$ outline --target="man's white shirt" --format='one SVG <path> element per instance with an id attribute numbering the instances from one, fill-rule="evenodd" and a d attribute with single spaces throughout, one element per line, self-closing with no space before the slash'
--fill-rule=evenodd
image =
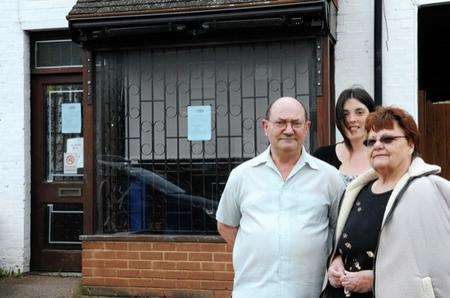
<path id="1" fill-rule="evenodd" d="M 313 157 L 303 148 L 300 158 L 285 181 L 280 174 L 271 157 L 269 148 L 258 156 L 236 167 L 231 173 L 221 198 L 216 216 L 217 221 L 230 226 L 239 227 L 233 250 L 233 264 L 235 272 L 233 298 L 247 297 L 318 297 L 323 283 L 327 258 L 330 251 L 332 231 L 329 227 L 335 225 L 339 200 L 345 188 L 343 181 L 334 167 Z"/>

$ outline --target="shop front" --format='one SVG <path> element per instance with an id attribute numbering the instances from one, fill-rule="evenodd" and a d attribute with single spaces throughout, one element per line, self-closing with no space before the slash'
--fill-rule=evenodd
<path id="1" fill-rule="evenodd" d="M 83 47 L 82 85 L 72 90 L 71 96 L 77 99 L 76 90 L 82 90 L 84 154 L 83 187 L 82 283 L 84 292 L 99 295 L 113 294 L 124 295 L 170 296 L 198 294 L 207 297 L 229 296 L 232 286 L 233 273 L 230 250 L 216 231 L 215 213 L 225 182 L 232 168 L 264 151 L 268 143 L 259 125 L 270 102 L 282 96 L 292 96 L 303 102 L 311 114 L 312 130 L 306 145 L 308 150 L 333 141 L 333 52 L 336 11 L 335 3 L 330 1 L 195 1 L 171 2 L 161 1 L 144 4 L 139 1 L 87 1 L 79 0 L 68 16 L 72 39 Z"/>

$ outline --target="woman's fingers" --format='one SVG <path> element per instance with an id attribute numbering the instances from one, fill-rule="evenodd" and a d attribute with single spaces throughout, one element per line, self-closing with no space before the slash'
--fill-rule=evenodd
<path id="1" fill-rule="evenodd" d="M 344 281 L 346 282 L 341 282 L 341 285 L 346 289 L 350 291 L 354 291 L 356 286 L 352 281 Z"/>
<path id="2" fill-rule="evenodd" d="M 337 271 L 330 268 L 330 269 L 328 273 L 330 284 L 334 287 L 340 287 L 340 279 L 341 275 L 340 272 Z"/>
<path id="3" fill-rule="evenodd" d="M 341 284 L 346 288 L 349 288 L 347 289 L 351 290 L 350 287 L 353 288 L 354 286 L 354 277 L 352 273 L 350 272 L 344 272 L 346 273 L 342 275 L 340 279 Z"/>
<path id="4" fill-rule="evenodd" d="M 343 274 L 338 270 L 337 270 L 334 268 L 333 267 L 330 271 L 330 274 L 336 277 L 339 277 Z"/>
<path id="5" fill-rule="evenodd" d="M 348 272 L 346 271 L 344 276 L 340 279 L 340 281 L 343 287 L 348 290 L 354 292 L 362 293 L 369 292 L 371 289 L 373 280 L 372 277 L 372 272 L 370 271 L 352 272 Z"/>

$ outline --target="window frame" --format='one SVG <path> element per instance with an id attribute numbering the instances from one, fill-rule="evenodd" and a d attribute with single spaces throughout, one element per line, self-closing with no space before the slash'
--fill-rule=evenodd
<path id="1" fill-rule="evenodd" d="M 42 67 L 36 68 L 36 53 L 37 51 L 36 46 L 36 42 L 48 42 L 62 40 L 73 41 L 68 30 L 59 30 L 55 31 L 46 31 L 34 32 L 28 31 L 30 52 L 29 63 L 30 71 L 31 75 L 64 74 L 80 74 L 83 72 L 85 51 L 82 47 L 82 64 L 78 66 L 56 66 Z"/>
<path id="2" fill-rule="evenodd" d="M 38 49 L 37 44 L 40 43 L 45 43 L 66 42 L 73 43 L 73 41 L 69 38 L 65 39 L 50 39 L 34 40 L 33 42 L 34 54 L 34 58 L 32 68 L 33 69 L 39 70 L 43 69 L 66 68 L 80 68 L 84 65 L 81 64 L 77 65 L 67 65 L 47 66 L 37 66 L 38 56 L 37 58 L 38 53 Z M 83 52 L 81 48 L 81 53 Z M 82 59 L 82 54 L 81 57 Z"/>
<path id="3" fill-rule="evenodd" d="M 203 47 L 223 45 L 249 44 L 263 42 L 279 42 L 291 40 L 284 37 L 278 38 L 268 38 L 253 40 L 249 40 L 238 42 L 229 42 L 225 40 L 221 42 L 212 43 L 202 42 L 188 45 L 192 47 Z M 98 49 L 95 54 L 96 59 L 99 53 L 104 52 L 115 52 L 113 51 L 126 52 L 136 50 L 147 50 L 149 51 L 157 49 L 163 49 L 170 46 L 163 44 L 165 45 L 142 45 L 131 47 L 127 47 L 123 48 L 119 46 L 117 47 L 102 49 Z M 311 40 L 312 41 L 313 52 L 317 55 L 316 63 L 322 59 L 325 52 L 319 49 L 324 48 L 324 43 L 329 41 L 323 38 L 319 36 L 303 36 L 295 38 L 299 40 Z M 319 95 L 316 90 L 317 86 L 314 84 L 309 86 L 315 90 L 310 89 L 310 92 L 314 93 L 316 98 L 315 109 L 316 107 L 316 113 L 323 109 L 318 105 L 324 103 L 324 98 L 326 91 Z M 318 131 L 320 123 L 316 117 L 316 129 L 311 137 L 311 141 L 314 137 L 314 140 L 311 145 L 311 150 L 321 144 L 321 141 L 319 137 Z M 105 224 L 102 222 L 97 222 L 104 216 L 99 216 L 99 213 L 94 215 L 97 221 L 95 226 L 97 227 L 95 234 L 109 234 L 115 232 L 107 231 L 101 228 Z M 320 84 L 324 78 L 322 69 L 319 70 L 315 68 L 316 73 L 315 77 L 319 80 L 315 82 Z M 182 48 L 188 46 L 185 44 L 178 45 L 173 43 L 171 48 L 176 47 Z M 96 190 L 99 186 L 95 176 L 94 187 Z M 99 192 L 96 192 L 95 201 L 100 200 L 97 196 Z M 94 101 L 96 106 L 98 103 L 97 97 Z M 324 124 L 321 127 L 322 129 L 328 125 Z M 98 88 L 96 80 L 95 82 L 95 88 Z M 123 232 L 134 233 L 131 231 L 121 231 Z M 321 45 L 316 49 L 313 48 L 318 45 Z M 324 67 L 323 62 L 319 67 Z M 95 156 L 100 153 L 94 152 Z M 94 168 L 98 171 L 96 164 Z M 168 233 L 171 235 L 176 235 L 178 234 Z M 96 77 L 99 75 L 96 71 Z M 308 112 L 312 113 L 313 109 Z M 198 235 L 206 236 L 199 233 Z M 325 86 L 329 86 L 328 82 Z M 93 126 L 97 127 L 97 123 Z M 319 65 L 315 64 L 317 68 Z"/>

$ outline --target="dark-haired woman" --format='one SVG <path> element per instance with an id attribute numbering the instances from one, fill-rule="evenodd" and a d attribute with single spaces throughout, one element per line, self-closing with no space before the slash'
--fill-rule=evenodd
<path id="1" fill-rule="evenodd" d="M 367 158 L 366 149 L 363 142 L 366 138 L 366 133 L 364 125 L 366 118 L 370 112 L 374 112 L 375 104 L 371 96 L 363 89 L 358 87 L 345 89 L 339 96 L 336 106 L 336 118 L 337 126 L 343 137 L 343 142 L 338 143 L 330 146 L 325 146 L 316 150 L 313 155 L 318 158 L 336 167 L 341 173 L 346 184 L 347 184 L 357 176 L 369 169 L 370 165 Z"/>

